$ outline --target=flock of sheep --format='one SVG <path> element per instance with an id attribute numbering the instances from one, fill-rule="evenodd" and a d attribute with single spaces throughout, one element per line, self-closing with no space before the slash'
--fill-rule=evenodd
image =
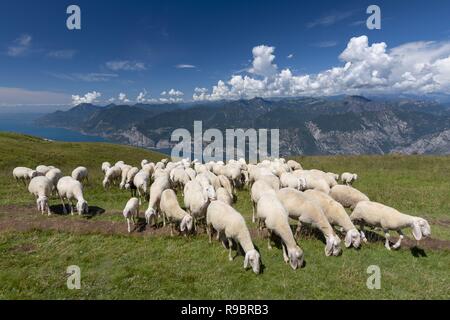
<path id="1" fill-rule="evenodd" d="M 303 223 L 319 230 L 326 240 L 325 249 L 326 256 L 338 256 L 341 252 L 341 241 L 337 233 L 344 233 L 344 247 L 360 247 L 362 241 L 367 241 L 364 231 L 365 226 L 382 229 L 385 234 L 385 248 L 399 248 L 403 237 L 401 229 L 410 227 L 416 241 L 431 234 L 430 226 L 425 219 L 401 213 L 395 209 L 379 203 L 370 201 L 368 197 L 351 185 L 358 178 L 356 174 L 344 173 L 339 177 L 343 184 L 338 184 L 339 175 L 314 169 L 304 170 L 297 161 L 278 159 L 264 160 L 257 164 L 247 164 L 244 158 L 227 162 L 209 162 L 204 164 L 186 159 L 170 162 L 166 158 L 155 164 L 143 159 L 140 169 L 119 161 L 113 165 L 105 161 L 101 168 L 104 174 L 103 187 L 108 188 L 114 186 L 131 191 L 131 199 L 126 203 L 123 214 L 127 222 L 128 233 L 132 231 L 131 225 L 139 216 L 139 208 L 145 200 L 149 203 L 144 216 L 147 224 L 157 226 L 160 218 L 163 225 L 170 224 L 171 236 L 176 227 L 185 234 L 198 231 L 199 226 L 206 229 L 211 244 L 213 232 L 224 246 L 229 249 L 229 259 L 233 261 L 232 252 L 233 243 L 244 252 L 244 269 L 251 267 L 255 273 L 260 273 L 260 254 L 254 247 L 248 227 L 243 217 L 233 206 L 237 198 L 236 190 L 246 187 L 250 190 L 253 213 L 252 221 L 257 224 L 259 230 L 267 230 L 269 250 L 274 234 L 281 240 L 284 261 L 294 269 L 303 265 L 303 252 L 296 241 Z M 79 214 L 88 213 L 88 205 L 83 195 L 83 183 L 88 180 L 88 171 L 84 166 L 74 169 L 71 176 L 63 176 L 60 169 L 50 166 L 39 165 L 35 170 L 19 166 L 13 170 L 13 176 L 18 181 L 29 182 L 28 191 L 36 197 L 38 210 L 50 215 L 49 198 L 54 191 L 58 195 L 67 214 L 64 200 L 69 201 L 72 215 L 75 207 Z M 398 231 L 399 240 L 391 246 L 389 230 Z M 289 223 L 289 219 L 297 220 L 298 225 L 294 235 Z M 178 204 L 177 191 L 184 197 L 184 209 Z M 349 208 L 353 211 L 349 217 L 345 208 Z"/>

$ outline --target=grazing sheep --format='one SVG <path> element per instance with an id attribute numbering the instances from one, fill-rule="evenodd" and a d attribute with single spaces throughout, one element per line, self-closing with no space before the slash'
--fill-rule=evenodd
<path id="1" fill-rule="evenodd" d="M 341 181 L 347 185 L 352 185 L 354 181 L 356 181 L 358 177 L 357 174 L 353 174 L 348 172 L 343 172 L 341 176 Z"/>
<path id="2" fill-rule="evenodd" d="M 226 189 L 231 196 L 234 196 L 235 194 L 235 190 L 232 185 L 230 181 L 227 177 L 223 175 L 219 175 L 218 178 L 219 182 L 221 186 L 222 187 Z"/>
<path id="3" fill-rule="evenodd" d="M 232 205 L 233 201 L 233 197 L 232 196 L 225 188 L 222 187 L 217 189 L 216 194 L 217 200 L 222 201 L 230 205 Z"/>
<path id="4" fill-rule="evenodd" d="M 272 189 L 277 190 L 279 190 L 280 186 L 280 181 L 278 177 L 273 174 L 269 173 L 271 174 L 262 174 L 258 175 L 256 180 L 254 181 L 258 181 L 260 180 L 265 182 L 270 185 Z"/>
<path id="5" fill-rule="evenodd" d="M 273 234 L 275 234 L 281 238 L 282 244 L 283 257 L 285 262 L 290 264 L 290 265 L 294 270 L 303 264 L 303 251 L 297 244 L 293 235 L 288 219 L 288 213 L 280 201 L 278 200 L 277 195 L 272 192 L 268 192 L 261 196 L 257 204 L 257 217 L 261 219 L 268 231 L 268 249 L 272 249 L 270 242 Z"/>
<path id="6" fill-rule="evenodd" d="M 45 176 L 46 173 L 53 168 L 55 167 L 43 165 L 39 165 L 36 167 L 36 171 L 42 175 Z"/>
<path id="7" fill-rule="evenodd" d="M 194 169 L 196 172 L 196 174 L 198 174 L 208 171 L 208 169 L 206 165 L 198 163 L 195 163 L 194 165 Z"/>
<path id="8" fill-rule="evenodd" d="M 148 196 L 148 189 L 150 182 L 150 178 L 147 172 L 141 170 L 134 176 L 133 180 L 133 184 L 137 191 L 139 199 L 139 204 L 142 204 L 142 198 L 146 199 Z"/>
<path id="9" fill-rule="evenodd" d="M 305 170 L 314 176 L 319 178 L 325 180 L 328 185 L 330 188 L 336 185 L 337 185 L 337 180 L 336 182 L 335 174 L 332 173 L 330 174 L 320 170 L 314 169 L 310 169 L 312 170 Z"/>
<path id="10" fill-rule="evenodd" d="M 172 169 L 170 172 L 170 180 L 175 190 L 179 189 L 179 190 L 183 191 L 183 189 L 187 182 L 188 182 L 192 179 L 190 177 L 185 170 L 184 167 L 179 167 Z"/>
<path id="11" fill-rule="evenodd" d="M 329 183 L 324 179 L 324 176 L 307 170 L 298 170 L 293 172 L 293 174 L 300 178 L 301 178 L 305 179 L 306 183 L 306 189 L 311 190 L 311 189 L 321 191 L 329 195 L 330 189 Z"/>
<path id="12" fill-rule="evenodd" d="M 151 176 L 153 180 L 155 180 L 161 177 L 165 177 L 169 179 L 170 178 L 170 174 L 164 169 L 159 168 L 155 168 L 155 170 L 153 174 Z"/>
<path id="13" fill-rule="evenodd" d="M 88 205 L 83 196 L 83 188 L 82 184 L 78 181 L 71 177 L 67 176 L 58 180 L 57 187 L 58 193 L 60 197 L 63 206 L 63 210 L 66 215 L 67 212 L 64 201 L 66 198 L 71 205 L 71 214 L 74 215 L 74 209 L 73 200 L 77 200 L 76 208 L 79 215 L 84 213 L 88 213 L 89 209 L 88 210 Z"/>
<path id="14" fill-rule="evenodd" d="M 155 171 L 155 165 L 152 163 L 148 163 L 143 166 L 142 167 L 142 171 L 146 171 L 151 178 Z"/>
<path id="15" fill-rule="evenodd" d="M 48 215 L 52 215 L 49 206 L 49 198 L 51 194 L 52 190 L 52 183 L 49 179 L 44 176 L 38 176 L 31 179 L 28 187 L 28 191 L 36 197 L 37 209 L 39 212 L 40 210 L 43 215 L 46 210 L 48 213 Z"/>
<path id="16" fill-rule="evenodd" d="M 59 180 L 63 175 L 60 169 L 56 168 L 55 168 L 48 171 L 45 176 L 52 182 L 52 191 L 55 190 L 56 190 L 57 184 Z"/>
<path id="17" fill-rule="evenodd" d="M 292 188 L 296 189 L 300 191 L 306 190 L 305 189 L 307 184 L 306 183 L 306 179 L 302 177 L 299 177 L 291 173 L 286 172 L 286 173 L 281 174 L 280 179 L 280 184 L 282 188 L 287 188 L 285 187 Z"/>
<path id="18" fill-rule="evenodd" d="M 330 192 L 330 196 L 335 200 L 340 203 L 346 208 L 353 210 L 360 201 L 369 201 L 369 198 L 365 194 L 358 190 L 350 186 L 337 185 L 332 188 Z"/>
<path id="19" fill-rule="evenodd" d="M 112 184 L 116 184 L 121 178 L 121 168 L 115 165 L 107 170 L 105 174 L 104 180 L 103 180 L 102 184 L 105 189 L 111 185 Z"/>
<path id="20" fill-rule="evenodd" d="M 192 231 L 193 225 L 193 217 L 180 207 L 177 198 L 176 194 L 172 189 L 167 189 L 162 192 L 160 203 L 160 207 L 163 218 L 163 224 L 165 225 L 166 218 L 170 224 L 171 232 L 171 236 L 173 236 L 174 223 L 179 223 L 180 231 L 188 233 Z"/>
<path id="21" fill-rule="evenodd" d="M 229 205 L 220 201 L 213 201 L 208 207 L 206 216 L 207 230 L 209 238 L 209 242 L 211 243 L 212 229 L 215 229 L 218 234 L 224 234 L 228 242 L 229 252 L 229 260 L 233 261 L 232 252 L 232 245 L 233 239 L 243 250 L 245 255 L 244 264 L 244 268 L 247 269 L 250 265 L 252 268 L 254 273 L 258 274 L 260 271 L 260 255 L 253 245 L 249 231 L 242 215 Z M 225 242 L 223 242 L 225 248 Z"/>
<path id="22" fill-rule="evenodd" d="M 360 201 L 356 206 L 350 217 L 352 221 L 360 225 L 361 236 L 364 241 L 367 241 L 364 232 L 364 226 L 367 225 L 374 227 L 381 227 L 385 234 L 385 246 L 388 250 L 392 250 L 388 239 L 390 238 L 389 230 L 395 230 L 399 235 L 399 240 L 391 247 L 395 249 L 399 248 L 404 237 L 401 229 L 409 227 L 412 228 L 412 234 L 417 241 L 421 240 L 423 236 L 428 238 L 431 234 L 431 229 L 427 220 L 422 218 L 404 214 L 395 209 L 377 202 L 367 201 Z"/>
<path id="23" fill-rule="evenodd" d="M 127 221 L 128 233 L 132 232 L 131 231 L 131 220 L 135 226 L 136 222 L 136 218 L 139 218 L 139 201 L 136 197 L 132 197 L 134 198 L 129 199 L 123 211 L 123 215 Z"/>
<path id="24" fill-rule="evenodd" d="M 316 203 L 322 210 L 327 218 L 329 222 L 332 226 L 338 226 L 342 227 L 346 234 L 344 243 L 347 248 L 353 245 L 353 247 L 358 248 L 361 243 L 361 239 L 360 234 L 350 219 L 348 215 L 343 206 L 328 195 L 316 190 L 308 190 L 303 193 L 308 199 Z"/>
<path id="25" fill-rule="evenodd" d="M 88 175 L 88 169 L 85 167 L 80 166 L 80 167 L 75 168 L 72 172 L 71 176 L 76 180 L 82 183 L 85 182 L 83 181 L 89 182 Z"/>
<path id="26" fill-rule="evenodd" d="M 23 167 L 15 167 L 13 171 L 13 176 L 18 184 L 19 181 L 22 181 L 26 186 L 26 182 L 39 175 L 39 173 L 35 170 L 33 170 L 29 168 Z"/>
<path id="27" fill-rule="evenodd" d="M 303 170 L 302 166 L 297 161 L 293 160 L 289 160 L 288 159 L 287 164 L 291 169 L 292 171 L 299 170 Z"/>
<path id="28" fill-rule="evenodd" d="M 127 178 L 129 170 L 133 167 L 129 165 L 123 165 L 121 171 L 121 181 L 119 185 L 120 190 L 121 189 L 124 189 L 127 182 Z"/>
<path id="29" fill-rule="evenodd" d="M 229 179 L 232 184 L 234 188 L 240 188 L 241 186 L 240 182 L 241 180 L 241 166 L 240 164 L 236 162 L 237 163 L 231 163 L 227 164 L 224 168 L 225 168 L 222 173 L 224 175 Z"/>
<path id="30" fill-rule="evenodd" d="M 156 225 L 159 214 L 159 208 L 161 196 L 163 191 L 170 188 L 170 181 L 165 175 L 164 177 L 160 177 L 155 180 L 152 184 L 150 188 L 150 195 L 148 208 L 145 213 L 146 222 L 150 225 L 152 219 L 154 219 Z"/>
<path id="31" fill-rule="evenodd" d="M 125 162 L 123 161 L 118 161 L 113 165 L 120 168 L 125 165 Z"/>
<path id="32" fill-rule="evenodd" d="M 101 168 L 102 172 L 105 174 L 106 172 L 111 166 L 110 162 L 103 162 Z"/>
<path id="33" fill-rule="evenodd" d="M 205 217 L 206 213 L 206 209 L 210 202 L 211 201 L 216 200 L 216 193 L 214 188 L 210 185 L 202 185 L 197 179 L 200 175 L 194 180 L 190 181 L 185 185 L 184 190 L 184 201 L 185 207 L 187 211 L 194 219 L 194 228 L 196 231 L 196 222 L 201 219 Z"/>
<path id="34" fill-rule="evenodd" d="M 140 170 L 136 167 L 132 167 L 132 168 L 128 170 L 126 179 L 125 188 L 126 189 L 131 191 L 131 195 L 132 197 L 136 195 L 137 188 L 136 187 L 133 182 L 134 178 L 136 175 Z"/>
<path id="35" fill-rule="evenodd" d="M 267 184 L 264 180 L 257 180 L 252 186 L 251 191 L 252 213 L 252 222 L 255 223 L 256 221 L 256 207 L 258 202 L 262 195 L 268 192 L 272 192 L 274 194 L 279 189 L 273 189 L 271 185 Z M 259 226 L 260 225 L 260 221 L 258 221 Z"/>
<path id="36" fill-rule="evenodd" d="M 285 188 L 277 191 L 277 197 L 288 213 L 289 217 L 298 221 L 298 226 L 296 234 L 299 234 L 302 224 L 302 223 L 309 224 L 322 232 L 326 240 L 325 252 L 326 256 L 334 255 L 335 256 L 339 255 L 341 251 L 339 238 L 334 231 L 321 208 L 311 201 L 301 192 L 291 188 Z"/>

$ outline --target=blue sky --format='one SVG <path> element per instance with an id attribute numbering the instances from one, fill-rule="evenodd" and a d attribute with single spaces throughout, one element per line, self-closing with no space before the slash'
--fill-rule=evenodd
<path id="1" fill-rule="evenodd" d="M 230 1 L 35 1 L 5 1 L 0 3 L 0 105 L 29 104 L 68 104 L 85 100 L 105 103 L 113 97 L 117 103 L 122 92 L 122 101 L 136 102 L 136 97 L 141 93 L 142 101 L 192 100 L 196 88 L 196 100 L 250 97 L 257 95 L 294 95 L 381 92 L 387 88 L 396 88 L 397 92 L 419 93 L 446 92 L 450 81 L 443 71 L 450 70 L 450 48 L 450 1 L 444 1 Z M 82 30 L 69 31 L 66 27 L 66 7 L 75 3 L 81 7 Z M 366 9 L 371 3 L 381 7 L 382 19 L 382 30 L 368 30 L 365 23 L 368 16 Z M 391 74 L 392 65 L 403 66 Z M 329 84 L 337 81 L 333 76 L 343 80 L 339 85 Z M 267 65 L 255 67 L 258 59 Z M 415 84 L 419 79 L 428 78 L 426 82 Z M 372 44 L 385 43 L 384 49 Z M 343 69 L 348 62 L 352 64 L 352 68 Z M 414 61 L 407 61 L 410 51 Z M 419 72 L 415 60 L 421 63 Z M 359 67 L 365 68 L 365 72 L 358 71 Z M 343 53 L 351 42 L 352 47 Z"/>

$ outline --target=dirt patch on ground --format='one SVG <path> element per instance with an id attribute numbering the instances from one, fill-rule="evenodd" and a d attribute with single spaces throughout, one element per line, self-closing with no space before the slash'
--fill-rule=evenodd
<path id="1" fill-rule="evenodd" d="M 118 235 L 139 237 L 140 236 L 170 236 L 170 227 L 161 228 L 161 224 L 158 228 L 146 226 L 145 219 L 141 217 L 132 233 L 128 234 L 125 221 L 91 220 L 94 216 L 100 214 L 105 217 L 122 215 L 120 212 L 106 212 L 102 209 L 93 207 L 88 214 L 82 217 L 63 216 L 62 208 L 55 207 L 51 210 L 57 213 L 50 216 L 39 214 L 34 206 L 16 206 L 8 205 L 6 206 L 0 206 L 0 232 L 11 231 L 25 232 L 36 230 L 45 230 L 83 234 Z M 450 241 L 430 238 L 422 239 L 419 243 L 413 239 L 406 237 L 402 242 L 402 248 L 411 250 L 414 255 L 423 256 L 425 254 L 422 249 L 450 250 Z M 323 236 L 316 230 L 312 230 L 307 228 L 303 228 L 299 239 L 316 239 L 324 241 Z M 375 232 L 367 231 L 366 234 L 370 243 L 380 242 L 384 243 L 384 237 Z M 266 236 L 265 231 L 260 232 L 255 228 L 250 228 L 251 237 L 258 238 L 262 238 Z M 24 245 L 14 248 L 19 252 L 31 252 L 35 249 L 32 245 Z M 398 240 L 394 237 L 391 237 L 392 244 Z M 199 232 L 204 234 L 204 229 L 200 227 Z M 179 234 L 175 231 L 174 235 Z"/>

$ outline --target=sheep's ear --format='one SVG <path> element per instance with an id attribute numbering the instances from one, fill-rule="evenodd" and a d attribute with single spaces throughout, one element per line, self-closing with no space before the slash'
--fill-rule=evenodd
<path id="1" fill-rule="evenodd" d="M 346 248 L 349 248 L 351 246 L 352 242 L 353 235 L 352 232 L 349 231 L 348 233 L 347 231 L 344 242 Z"/>
<path id="2" fill-rule="evenodd" d="M 414 237 L 417 241 L 421 240 L 422 236 L 422 234 L 420 226 L 418 221 L 414 221 L 412 229 L 412 232 Z"/>
<path id="3" fill-rule="evenodd" d="M 246 270 L 249 266 L 249 252 L 247 252 L 245 256 L 244 263 L 244 267 Z"/>
<path id="4" fill-rule="evenodd" d="M 333 252 L 333 242 L 331 238 L 327 238 L 326 242 L 325 251 L 326 256 L 331 256 Z"/>

